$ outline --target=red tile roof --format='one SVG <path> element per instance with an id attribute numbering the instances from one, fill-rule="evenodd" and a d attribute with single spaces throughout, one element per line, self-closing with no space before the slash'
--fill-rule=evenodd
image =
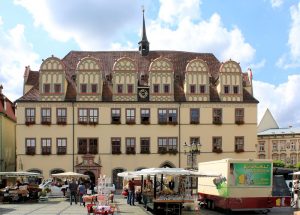
<path id="1" fill-rule="evenodd" d="M 188 62 L 196 58 L 201 59 L 207 63 L 211 77 L 211 81 L 212 83 L 210 88 L 211 96 L 211 101 L 220 101 L 218 94 L 216 91 L 215 84 L 218 77 L 221 64 L 217 58 L 212 53 L 199 53 L 176 51 L 150 51 L 147 56 L 142 56 L 136 51 L 106 51 L 96 52 L 70 51 L 62 60 L 66 68 L 66 78 L 68 83 L 65 101 L 76 100 L 76 84 L 72 77 L 75 73 L 78 62 L 83 58 L 89 56 L 99 59 L 100 64 L 102 65 L 102 70 L 106 73 L 103 75 L 110 75 L 112 72 L 113 65 L 120 57 L 128 57 L 133 59 L 136 63 L 138 68 L 138 72 L 148 75 L 151 61 L 159 57 L 164 57 L 170 59 L 173 64 L 174 72 L 178 78 L 178 80 L 175 79 L 174 83 L 175 101 L 185 101 L 185 96 L 183 90 L 183 86 L 186 67 Z M 38 80 L 38 72 L 30 71 L 27 83 L 35 85 L 29 92 L 16 101 L 39 101 Z M 112 101 L 111 83 L 110 81 L 104 81 L 102 101 Z M 244 96 L 244 102 L 258 102 L 254 97 L 250 95 Z M 143 82 L 147 84 L 147 81 Z"/>
<path id="2" fill-rule="evenodd" d="M 15 110 L 14 104 L 4 95 L 2 94 L 0 94 L 0 113 L 4 114 L 6 116 L 11 119 L 11 120 L 16 121 Z"/>

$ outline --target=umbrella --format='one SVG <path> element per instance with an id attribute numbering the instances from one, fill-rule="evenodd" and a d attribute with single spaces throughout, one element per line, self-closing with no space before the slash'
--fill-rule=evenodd
<path id="1" fill-rule="evenodd" d="M 86 175 L 80 173 L 72 172 L 66 172 L 62 173 L 52 174 L 50 175 L 57 178 L 90 178 L 88 177 L 90 176 Z"/>
<path id="2" fill-rule="evenodd" d="M 117 176 L 127 178 L 131 178 L 132 177 L 139 176 L 135 173 L 137 172 L 131 171 L 124 171 L 126 172 L 121 172 L 117 174 Z"/>
<path id="3" fill-rule="evenodd" d="M 0 172 L 0 176 L 11 177 L 38 177 L 42 175 L 40 173 L 30 172 L 22 171 L 18 171 L 20 172 Z"/>

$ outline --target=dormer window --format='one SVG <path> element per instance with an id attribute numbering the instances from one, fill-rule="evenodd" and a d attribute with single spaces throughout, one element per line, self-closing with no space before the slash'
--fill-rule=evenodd
<path id="1" fill-rule="evenodd" d="M 190 93 L 194 94 L 196 90 L 195 91 L 196 86 L 194 85 L 190 85 Z"/>
<path id="2" fill-rule="evenodd" d="M 50 93 L 50 84 L 45 84 L 43 85 L 44 93 Z"/>
<path id="3" fill-rule="evenodd" d="M 229 87 L 230 86 L 226 85 L 224 87 L 224 94 L 229 94 Z"/>
<path id="4" fill-rule="evenodd" d="M 233 92 L 234 94 L 238 94 L 239 92 L 239 86 L 233 86 Z"/>
<path id="5" fill-rule="evenodd" d="M 61 84 L 54 84 L 54 92 L 57 93 L 61 93 Z"/>
<path id="6" fill-rule="evenodd" d="M 205 89 L 205 85 L 200 85 L 200 93 L 204 94 L 205 92 L 206 94 Z"/>
<path id="7" fill-rule="evenodd" d="M 80 85 L 81 87 L 81 93 L 87 93 L 87 84 L 82 84 Z"/>
<path id="8" fill-rule="evenodd" d="M 97 93 L 97 84 L 92 84 L 91 87 L 91 92 L 93 93 Z"/>

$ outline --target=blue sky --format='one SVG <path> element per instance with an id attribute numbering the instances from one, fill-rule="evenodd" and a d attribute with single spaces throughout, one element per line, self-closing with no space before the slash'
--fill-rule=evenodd
<path id="1" fill-rule="evenodd" d="M 300 0 L 183 0 L 71 0 L 0 0 L 0 83 L 4 85 L 4 92 L 13 101 L 22 95 L 23 74 L 25 66 L 29 65 L 34 70 L 38 70 L 42 60 L 52 55 L 62 58 L 71 50 L 137 50 L 137 43 L 140 39 L 141 21 L 141 5 L 145 5 L 146 13 L 147 36 L 150 42 L 150 50 L 176 50 L 213 53 L 221 61 L 232 59 L 239 62 L 244 72 L 249 66 L 253 72 L 253 80 L 255 97 L 260 101 L 258 108 L 258 121 L 268 107 L 282 128 L 291 125 L 300 126 L 300 96 L 297 94 L 300 90 L 300 39 Z"/>

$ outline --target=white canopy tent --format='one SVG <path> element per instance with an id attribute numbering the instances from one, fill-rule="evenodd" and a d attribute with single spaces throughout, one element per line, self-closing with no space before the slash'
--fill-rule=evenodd
<path id="1" fill-rule="evenodd" d="M 76 179 L 81 178 L 86 178 L 86 179 L 90 177 L 88 175 L 80 174 L 82 173 L 70 172 L 65 172 L 63 173 L 51 174 L 52 178 L 53 177 L 64 179 L 67 179 L 65 178 L 69 179 L 72 178 Z"/>
<path id="2" fill-rule="evenodd" d="M 30 172 L 23 171 L 19 171 L 17 172 L 0 172 L 0 176 L 9 177 L 40 177 L 41 175 L 40 173 Z"/>
<path id="3" fill-rule="evenodd" d="M 300 175 L 300 171 L 297 172 L 291 173 L 289 174 L 291 175 Z"/>

